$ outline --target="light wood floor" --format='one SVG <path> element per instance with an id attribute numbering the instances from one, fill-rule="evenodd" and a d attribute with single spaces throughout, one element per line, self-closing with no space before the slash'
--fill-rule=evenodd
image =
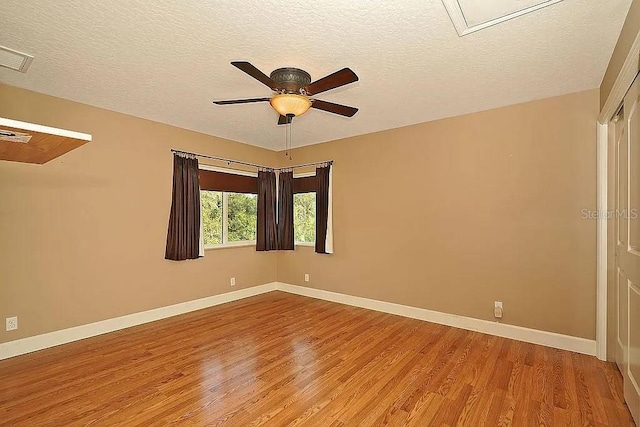
<path id="1" fill-rule="evenodd" d="M 184 425 L 275 426 L 412 425 L 421 426 L 567 425 L 633 426 L 629 413 L 622 402 L 621 377 L 613 364 L 600 362 L 596 358 L 284 293 L 274 292 L 0 362 L 0 424 L 9 426 L 138 425 Z"/>

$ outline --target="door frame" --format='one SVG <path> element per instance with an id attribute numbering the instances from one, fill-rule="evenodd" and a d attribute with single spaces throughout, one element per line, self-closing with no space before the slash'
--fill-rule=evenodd
<path id="1" fill-rule="evenodd" d="M 597 283 L 596 332 L 596 357 L 601 360 L 607 360 L 607 304 L 608 272 L 607 220 L 608 204 L 607 200 L 608 172 L 608 140 L 609 122 L 622 102 L 627 91 L 633 82 L 639 70 L 640 52 L 640 33 L 638 33 L 609 94 L 600 112 L 597 122 L 597 210 L 599 214 L 597 218 L 596 232 L 597 236 Z"/>

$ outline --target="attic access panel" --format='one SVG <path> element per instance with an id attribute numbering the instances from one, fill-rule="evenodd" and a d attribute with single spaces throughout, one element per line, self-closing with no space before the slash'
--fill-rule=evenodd
<path id="1" fill-rule="evenodd" d="M 462 36 L 506 21 L 557 3 L 563 0 L 493 0 L 489 1 L 483 0 L 442 0 L 445 7 L 459 35 Z"/>
<path id="2" fill-rule="evenodd" d="M 92 140 L 92 135 L 78 132 L 9 119 L 0 117 L 0 160 L 13 161 L 27 163 L 43 164 L 70 151 L 83 145 Z"/>

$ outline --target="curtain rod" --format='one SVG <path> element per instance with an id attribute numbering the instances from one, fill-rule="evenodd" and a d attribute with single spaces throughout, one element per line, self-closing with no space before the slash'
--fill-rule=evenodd
<path id="1" fill-rule="evenodd" d="M 192 155 L 198 157 L 206 158 L 214 160 L 222 161 L 222 162 L 238 164 L 251 167 L 254 167 L 258 169 L 267 169 L 278 170 L 293 169 L 297 168 L 313 166 L 321 164 L 333 164 L 333 160 L 327 161 L 314 162 L 296 165 L 283 167 L 271 167 L 252 163 L 235 160 L 227 158 L 220 157 L 197 153 L 180 150 L 172 148 L 171 151 L 173 153 L 179 153 Z"/>

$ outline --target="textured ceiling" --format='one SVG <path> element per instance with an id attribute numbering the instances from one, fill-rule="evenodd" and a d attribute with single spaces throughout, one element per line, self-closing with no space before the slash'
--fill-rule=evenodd
<path id="1" fill-rule="evenodd" d="M 276 150 L 284 149 L 284 128 L 276 125 L 277 115 L 267 103 L 224 106 L 213 106 L 211 100 L 270 96 L 270 89 L 228 64 L 233 60 L 248 60 L 267 74 L 277 67 L 292 66 L 307 70 L 314 80 L 346 66 L 352 68 L 361 79 L 357 83 L 318 95 L 319 99 L 360 107 L 360 112 L 350 120 L 315 109 L 293 121 L 293 146 L 310 144 L 599 87 L 631 0 L 565 0 L 555 5 L 463 37 L 459 38 L 440 0 L 406 0 L 399 2 L 325 0 L 321 1 L 243 0 L 216 1 L 188 0 L 111 0 L 107 2 L 31 0 L 3 0 L 0 4 L 0 44 L 36 56 L 26 75 L 0 67 L 0 82 L 173 125 Z"/>

